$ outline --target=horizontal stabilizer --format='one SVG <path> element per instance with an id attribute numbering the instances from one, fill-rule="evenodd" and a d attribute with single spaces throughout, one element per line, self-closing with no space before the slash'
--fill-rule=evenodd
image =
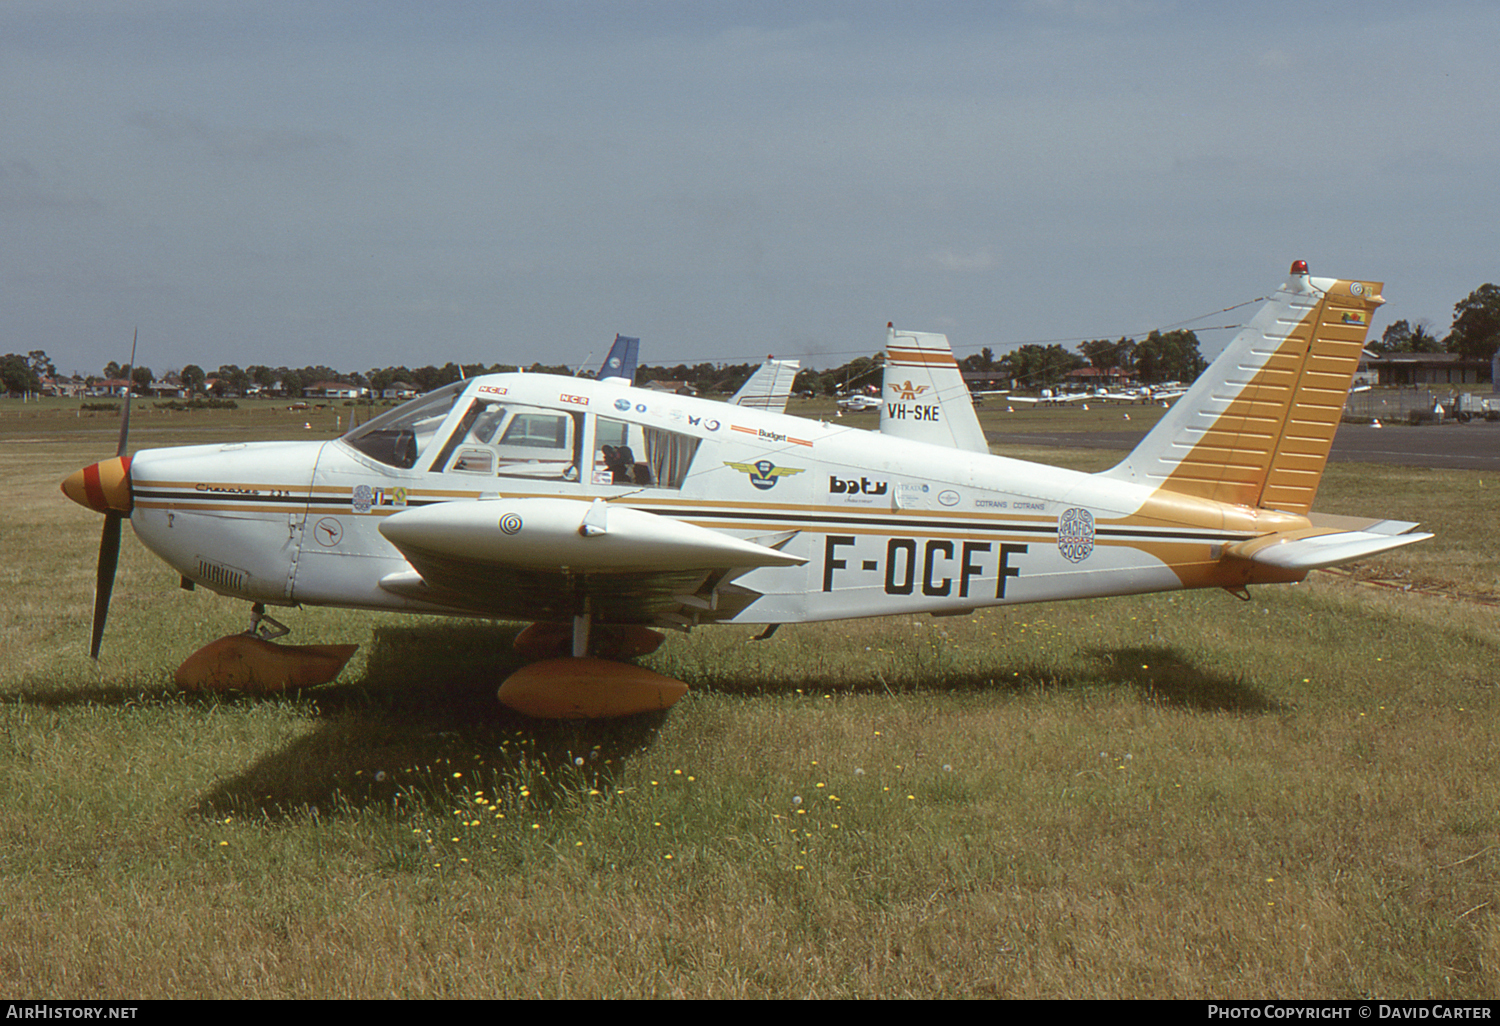
<path id="1" fill-rule="evenodd" d="M 1313 570 L 1350 562 L 1432 537 L 1430 533 L 1392 534 L 1375 531 L 1346 531 L 1334 533 L 1316 533 L 1318 529 L 1277 533 L 1245 541 L 1226 550 L 1226 555 L 1250 560 L 1262 564 L 1290 570 Z"/>
<path id="2" fill-rule="evenodd" d="M 1377 518 L 1364 518 L 1313 512 L 1307 515 L 1312 526 L 1329 531 L 1360 532 L 1387 535 L 1398 535 L 1408 533 L 1420 525 L 1416 522 L 1408 522 Z"/>

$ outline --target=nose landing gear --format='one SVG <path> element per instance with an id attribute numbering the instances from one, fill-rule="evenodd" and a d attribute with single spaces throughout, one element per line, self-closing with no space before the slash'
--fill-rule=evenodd
<path id="1" fill-rule="evenodd" d="M 246 632 L 218 639 L 190 655 L 175 672 L 174 679 L 179 686 L 191 690 L 243 691 L 253 693 L 274 693 L 327 683 L 335 677 L 357 649 L 358 645 L 279 645 L 272 640 L 287 635 L 290 629 L 267 615 L 263 603 L 252 605 L 250 629 Z"/>

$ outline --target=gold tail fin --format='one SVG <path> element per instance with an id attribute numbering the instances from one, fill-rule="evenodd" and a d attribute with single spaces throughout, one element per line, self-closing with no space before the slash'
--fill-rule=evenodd
<path id="1" fill-rule="evenodd" d="M 1291 277 L 1126 459 L 1105 475 L 1154 485 L 1168 492 L 1304 515 L 1310 511 L 1374 311 L 1382 302 L 1381 283 L 1309 277 L 1304 261 L 1293 264 Z"/>

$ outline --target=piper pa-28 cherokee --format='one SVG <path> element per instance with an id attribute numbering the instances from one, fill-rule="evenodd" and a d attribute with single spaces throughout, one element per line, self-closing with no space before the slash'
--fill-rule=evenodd
<path id="1" fill-rule="evenodd" d="M 211 644 L 184 662 L 178 680 L 202 686 L 276 687 L 331 680 L 353 647 L 276 646 L 264 606 L 320 605 L 533 622 L 516 646 L 537 658 L 501 686 L 501 701 L 538 716 L 621 715 L 671 705 L 687 686 L 617 659 L 649 651 L 662 641 L 657 630 L 719 623 L 780 624 L 911 613 L 962 614 L 986 606 L 1212 587 L 1245 596 L 1248 585 L 1301 580 L 1310 570 L 1358 559 L 1428 537 L 1408 523 L 1318 516 L 1310 511 L 1381 286 L 1375 282 L 1314 278 L 1298 260 L 1285 283 L 1124 461 L 1103 473 L 1079 473 L 988 453 L 945 338 L 891 330 L 890 351 L 898 357 L 879 434 L 753 408 L 645 391 L 624 380 L 499 373 L 459 381 L 412 400 L 330 441 L 189 446 L 124 453 L 70 476 L 63 491 L 105 515 L 93 644 L 97 655 L 123 518 L 143 543 L 194 585 L 253 603 L 251 632 Z"/>

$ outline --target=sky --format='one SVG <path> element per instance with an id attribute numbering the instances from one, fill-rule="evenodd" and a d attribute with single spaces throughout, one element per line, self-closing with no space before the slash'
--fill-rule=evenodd
<path id="1" fill-rule="evenodd" d="M 140 333 L 139 362 L 160 373 L 187 365 L 327 366 L 344 371 L 446 363 L 597 364 L 616 332 L 642 337 L 644 363 L 753 362 L 771 354 L 826 368 L 882 348 L 886 325 L 947 333 L 957 354 L 1193 327 L 1210 357 L 1300 258 L 1318 275 L 1386 282 L 1375 334 L 1397 318 L 1446 334 L 1456 302 L 1500 275 L 1500 77 L 1494 70 L 1500 3 L 1075 0 L 711 2 L 707 0 L 295 0 L 4 0 L 0 19 L 0 352 L 46 351 L 62 373 L 97 374 Z"/>

